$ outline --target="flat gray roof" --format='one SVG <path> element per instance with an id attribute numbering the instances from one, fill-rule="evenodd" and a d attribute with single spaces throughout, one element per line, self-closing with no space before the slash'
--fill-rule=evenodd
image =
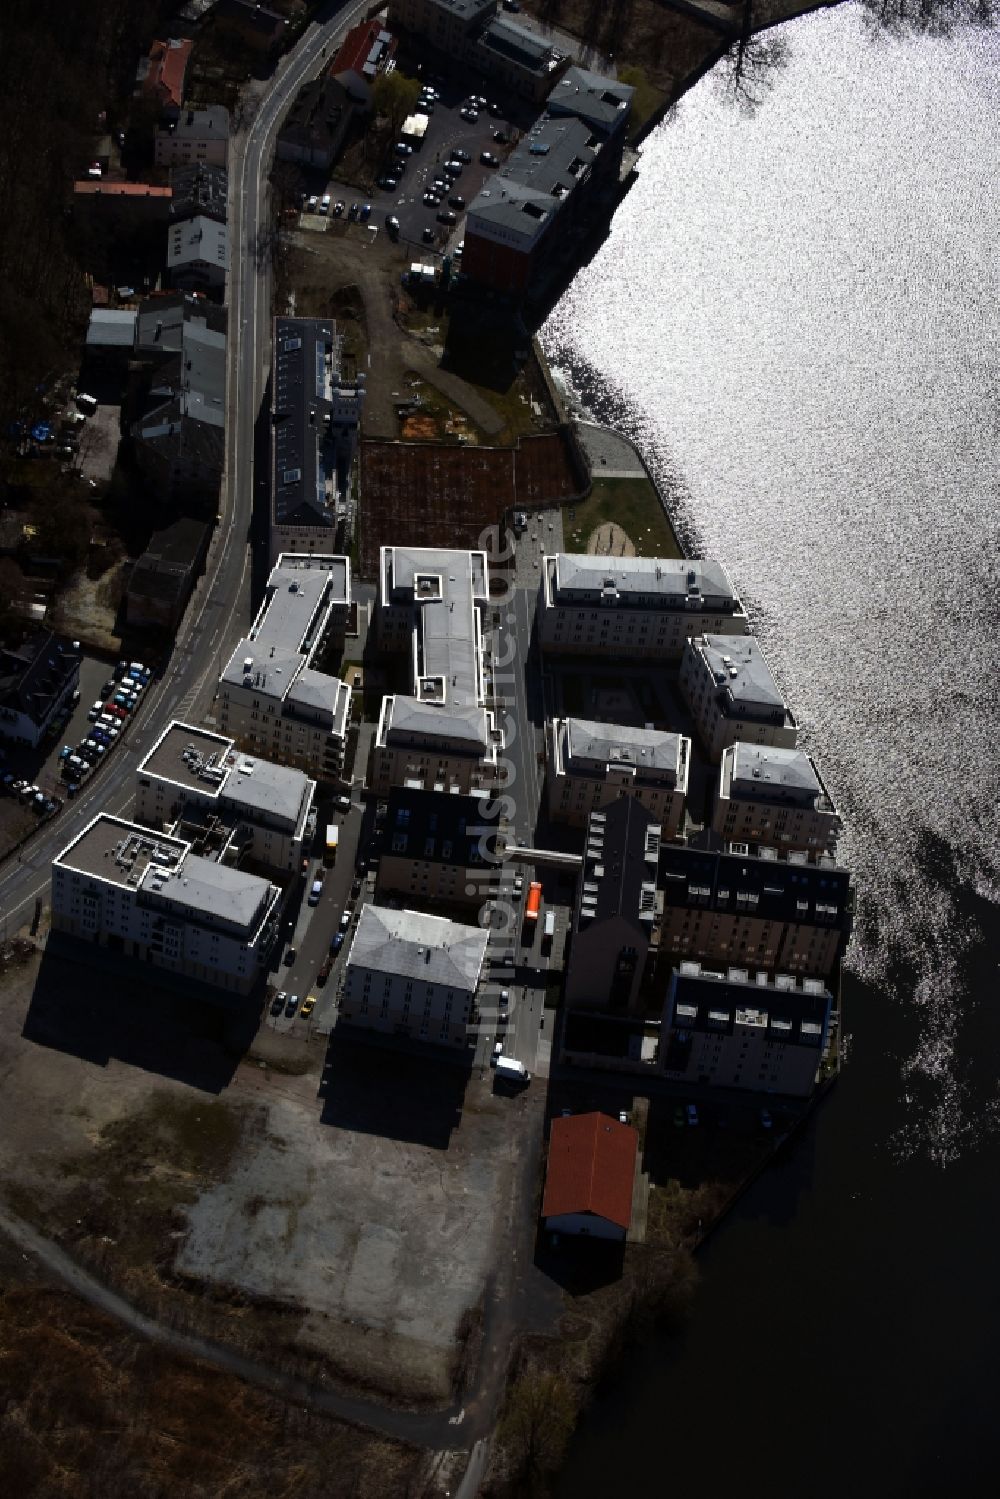
<path id="1" fill-rule="evenodd" d="M 741 741 L 724 754 L 722 775 L 729 795 L 752 799 L 759 794 L 769 798 L 779 794 L 797 802 L 813 802 L 824 794 L 817 772 L 808 755 L 803 750 L 751 745 Z"/>
<path id="2" fill-rule="evenodd" d="M 396 694 L 391 699 L 386 721 L 386 741 L 391 744 L 394 734 L 418 734 L 435 741 L 446 739 L 451 743 L 464 745 L 480 754 L 489 747 L 489 729 L 485 707 L 474 706 L 458 709 L 421 701 L 411 696 Z"/>
<path id="3" fill-rule="evenodd" d="M 721 697 L 728 693 L 734 704 L 746 708 L 780 709 L 787 712 L 784 699 L 774 680 L 757 640 L 751 636 L 706 635 L 695 638 L 690 648 L 698 649 L 713 675 Z"/>
<path id="4" fill-rule="evenodd" d="M 168 267 L 172 269 L 202 262 L 206 262 L 225 271 L 228 263 L 228 232 L 226 224 L 208 216 L 197 214 L 193 217 L 172 223 L 168 235 L 167 258 Z"/>
<path id="5" fill-rule="evenodd" d="M 253 821 L 255 814 L 267 814 L 293 825 L 297 823 L 303 803 L 313 784 L 308 776 L 296 769 L 280 765 L 236 749 L 232 740 L 174 721 L 167 728 L 138 768 L 137 774 L 160 777 L 201 797 L 214 799 L 222 806 L 231 806 Z"/>
<path id="6" fill-rule="evenodd" d="M 480 928 L 456 923 L 445 918 L 407 910 L 398 910 L 366 904 L 363 908 L 349 956 L 350 965 L 458 989 L 471 993 L 476 989 L 486 953 L 488 933 Z"/>
<path id="7" fill-rule="evenodd" d="M 332 607 L 346 607 L 350 598 L 349 559 L 333 555 L 304 556 L 283 554 L 269 576 L 265 599 L 248 636 L 239 643 L 221 675 L 225 682 L 254 687 L 263 692 L 283 699 L 299 672 L 308 665 L 322 634 L 323 625 Z"/>
<path id="8" fill-rule="evenodd" d="M 115 347 L 132 348 L 134 343 L 137 314 L 135 310 L 129 310 L 94 308 L 91 313 L 86 338 L 87 348 L 100 348 Z"/>
<path id="9" fill-rule="evenodd" d="M 221 779 L 206 778 L 205 771 L 217 767 L 221 769 L 226 755 L 234 745 L 231 739 L 174 720 L 165 729 L 156 743 L 137 768 L 137 774 L 156 776 L 199 791 L 207 795 L 217 794 Z"/>
<path id="10" fill-rule="evenodd" d="M 485 560 L 482 553 L 420 548 L 393 547 L 383 549 L 383 585 L 389 602 L 396 607 L 412 602 L 417 638 L 415 696 L 459 711 L 482 706 L 482 691 L 478 625 L 476 603 L 487 601 L 488 589 Z"/>
<path id="11" fill-rule="evenodd" d="M 147 867 L 154 856 L 161 867 L 183 860 L 189 849 L 187 843 L 105 814 L 100 814 L 54 859 L 53 863 L 125 888 L 137 888 Z"/>
<path id="12" fill-rule="evenodd" d="M 198 109 L 183 109 L 176 123 L 168 130 L 161 130 L 161 134 L 173 136 L 180 139 L 228 139 L 229 131 L 229 111 L 222 105 L 208 105 Z"/>
<path id="13" fill-rule="evenodd" d="M 144 894 L 155 895 L 168 902 L 196 924 L 208 916 L 245 931 L 255 928 L 265 905 L 273 900 L 274 887 L 259 877 L 194 854 L 188 854 L 179 867 L 163 871 L 150 862 L 139 884 Z"/>
<path id="14" fill-rule="evenodd" d="M 188 843 L 102 813 L 55 859 L 54 864 L 154 898 L 177 908 L 179 918 L 203 925 L 208 918 L 249 933 L 275 897 L 276 888 L 262 878 L 192 854 Z"/>
<path id="15" fill-rule="evenodd" d="M 565 721 L 566 743 L 565 762 L 585 762 L 602 766 L 626 765 L 670 778 L 675 785 L 680 776 L 687 743 L 682 735 L 665 731 L 633 727 L 568 717 Z"/>
<path id="16" fill-rule="evenodd" d="M 628 116 L 635 89 L 617 81 L 574 65 L 569 68 L 556 82 L 548 98 L 546 107 L 549 112 L 571 113 L 600 129 L 604 135 L 612 133 Z"/>
<path id="17" fill-rule="evenodd" d="M 722 609 L 733 612 L 742 608 L 722 563 L 711 560 L 606 557 L 594 555 L 561 553 L 544 559 L 546 567 L 552 569 L 553 602 L 573 605 L 606 597 L 648 608 L 681 609 L 700 608 L 706 610 Z"/>

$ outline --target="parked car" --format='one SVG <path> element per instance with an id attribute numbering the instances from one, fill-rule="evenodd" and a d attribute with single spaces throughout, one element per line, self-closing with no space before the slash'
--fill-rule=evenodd
<path id="1" fill-rule="evenodd" d="M 451 208 L 461 211 L 465 209 L 466 205 L 465 199 L 460 195 L 454 195 L 448 198 L 448 203 Z"/>
<path id="2" fill-rule="evenodd" d="M 285 1013 L 287 1017 L 291 1017 L 295 1015 L 297 1011 L 299 1002 L 297 994 L 289 994 L 286 1002 Z"/>
<path id="3" fill-rule="evenodd" d="M 397 156 L 404 157 L 408 157 L 413 154 L 413 147 L 406 142 L 400 141 L 395 144 L 394 151 Z"/>
<path id="4" fill-rule="evenodd" d="M 423 194 L 423 202 L 425 206 L 436 207 L 440 204 L 441 199 L 439 194 L 429 190 Z"/>
<path id="5" fill-rule="evenodd" d="M 300 1012 L 303 1017 L 308 1017 L 314 1009 L 316 1004 L 316 997 L 310 994 L 303 1003 Z"/>
<path id="6" fill-rule="evenodd" d="M 389 191 L 395 191 L 398 187 L 398 179 L 394 176 L 387 174 L 378 179 L 378 185 L 382 190 Z"/>
<path id="7" fill-rule="evenodd" d="M 457 216 L 455 212 L 449 209 L 445 209 L 437 213 L 437 219 L 440 223 L 451 226 L 457 223 Z"/>
<path id="8" fill-rule="evenodd" d="M 306 205 L 306 212 L 315 212 L 318 206 L 318 199 L 317 195 L 310 195 L 307 200 Z"/>
<path id="9" fill-rule="evenodd" d="M 321 197 L 319 208 L 319 212 L 324 215 L 329 214 L 332 200 L 332 197 L 328 192 Z"/>
<path id="10" fill-rule="evenodd" d="M 478 111 L 469 107 L 464 107 L 460 112 L 461 118 L 467 122 L 473 124 L 478 121 Z"/>
<path id="11" fill-rule="evenodd" d="M 349 928 L 351 920 L 351 913 L 350 909 L 345 909 L 341 916 L 339 924 L 341 931 L 345 931 Z"/>
<path id="12" fill-rule="evenodd" d="M 448 159 L 444 165 L 444 170 L 447 175 L 453 178 L 458 177 L 464 169 L 464 165 L 456 159 Z"/>
<path id="13" fill-rule="evenodd" d="M 350 221 L 356 221 L 359 213 L 359 203 L 352 203 L 348 211 L 348 217 Z"/>
<path id="14" fill-rule="evenodd" d="M 335 954 L 340 950 L 344 942 L 344 933 L 338 930 L 334 935 L 331 941 L 331 951 Z"/>
<path id="15" fill-rule="evenodd" d="M 103 703 L 99 701 L 94 703 L 88 711 L 87 717 L 90 722 L 95 722 L 103 710 Z"/>
<path id="16" fill-rule="evenodd" d="M 287 997 L 286 991 L 279 991 L 272 1002 L 270 1012 L 272 1016 L 279 1016 L 283 1012 Z"/>
<path id="17" fill-rule="evenodd" d="M 471 160 L 471 154 L 463 148 L 453 148 L 450 154 L 452 159 L 460 162 L 464 164 L 470 164 Z"/>
<path id="18" fill-rule="evenodd" d="M 769 1131 L 773 1126 L 773 1119 L 770 1113 L 767 1109 L 761 1109 L 760 1114 L 760 1123 L 762 1128 Z"/>
<path id="19" fill-rule="evenodd" d="M 332 957 L 328 957 L 323 964 L 320 969 L 317 976 L 317 984 L 322 987 L 326 984 L 332 969 Z"/>
<path id="20" fill-rule="evenodd" d="M 400 220 L 397 217 L 387 214 L 385 222 L 386 231 L 392 240 L 397 240 L 401 230 Z"/>
<path id="21" fill-rule="evenodd" d="M 629 1124 L 629 1116 L 626 1110 L 619 1110 L 618 1115 L 618 1119 L 621 1124 Z"/>
<path id="22" fill-rule="evenodd" d="M 699 1122 L 699 1118 L 697 1105 L 693 1103 L 689 1103 L 686 1107 L 686 1112 L 687 1122 L 689 1126 L 697 1126 Z"/>
<path id="23" fill-rule="evenodd" d="M 503 109 L 495 100 L 488 105 L 488 111 L 491 116 L 499 118 L 503 116 Z"/>
<path id="24" fill-rule="evenodd" d="M 297 954 L 297 949 L 294 947 L 289 947 L 286 952 L 284 958 L 284 962 L 285 966 L 292 966 L 296 960 Z"/>
<path id="25" fill-rule="evenodd" d="M 510 137 L 508 133 L 502 129 L 493 130 L 492 138 L 497 144 L 505 145 L 510 143 Z"/>
<path id="26" fill-rule="evenodd" d="M 363 203 L 360 209 L 360 221 L 367 221 L 370 217 L 372 209 L 371 203 Z"/>
<path id="27" fill-rule="evenodd" d="M 427 244 L 432 244 L 435 239 L 435 232 L 433 228 L 427 225 L 422 232 L 422 241 Z"/>
<path id="28" fill-rule="evenodd" d="M 344 213 L 345 205 L 343 201 L 337 200 L 333 206 L 333 215 L 336 217 L 340 217 Z"/>
<path id="29" fill-rule="evenodd" d="M 334 805 L 338 810 L 345 811 L 350 811 L 352 804 L 351 796 L 342 794 L 334 797 Z"/>
<path id="30" fill-rule="evenodd" d="M 480 163 L 486 166 L 493 167 L 499 166 L 499 160 L 490 150 L 483 150 L 480 154 Z"/>

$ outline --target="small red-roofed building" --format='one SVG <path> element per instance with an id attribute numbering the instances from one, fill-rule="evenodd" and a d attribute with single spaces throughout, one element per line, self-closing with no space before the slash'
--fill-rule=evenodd
<path id="1" fill-rule="evenodd" d="M 350 29 L 328 70 L 329 76 L 335 79 L 345 88 L 352 99 L 368 108 L 372 101 L 372 86 L 377 75 L 384 71 L 395 54 L 397 45 L 395 38 L 385 29 L 383 21 L 376 18 L 362 23 Z"/>
<path id="2" fill-rule="evenodd" d="M 613 1240 L 624 1241 L 630 1225 L 638 1141 L 636 1129 L 599 1112 L 554 1118 L 551 1128 L 542 1214 L 547 1231 Z"/>
<path id="3" fill-rule="evenodd" d="M 193 44 L 190 38 L 171 38 L 166 40 L 157 40 L 152 43 L 148 56 L 141 60 L 137 76 L 138 92 L 157 100 L 164 115 L 177 118 L 183 105 L 185 75 Z"/>

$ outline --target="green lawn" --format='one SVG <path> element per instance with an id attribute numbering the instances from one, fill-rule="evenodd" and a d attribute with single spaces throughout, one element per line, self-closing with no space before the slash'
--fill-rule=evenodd
<path id="1" fill-rule="evenodd" d="M 563 516 L 566 550 L 586 551 L 589 537 L 601 524 L 613 521 L 620 525 L 634 544 L 637 555 L 678 558 L 683 555 L 656 493 L 648 479 L 596 479 L 586 500 L 564 509 Z"/>

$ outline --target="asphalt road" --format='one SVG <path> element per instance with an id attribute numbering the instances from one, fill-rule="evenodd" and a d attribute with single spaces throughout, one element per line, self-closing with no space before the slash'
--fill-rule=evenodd
<path id="1" fill-rule="evenodd" d="M 264 388 L 269 349 L 270 300 L 267 187 L 276 129 L 293 95 L 367 8 L 362 3 L 327 7 L 306 30 L 295 49 L 284 58 L 249 123 L 232 137 L 230 158 L 230 232 L 232 273 L 229 288 L 229 311 L 226 462 L 221 499 L 222 520 L 214 534 L 205 572 L 186 614 L 168 667 L 150 688 L 141 714 L 100 772 L 21 853 L 5 863 L 0 874 L 0 918 L 7 935 L 31 918 L 35 901 L 48 895 L 52 859 L 100 812 L 127 816 L 133 803 L 135 766 L 171 718 L 202 721 L 224 660 L 251 620 L 249 532 L 252 512 L 254 426 Z"/>

